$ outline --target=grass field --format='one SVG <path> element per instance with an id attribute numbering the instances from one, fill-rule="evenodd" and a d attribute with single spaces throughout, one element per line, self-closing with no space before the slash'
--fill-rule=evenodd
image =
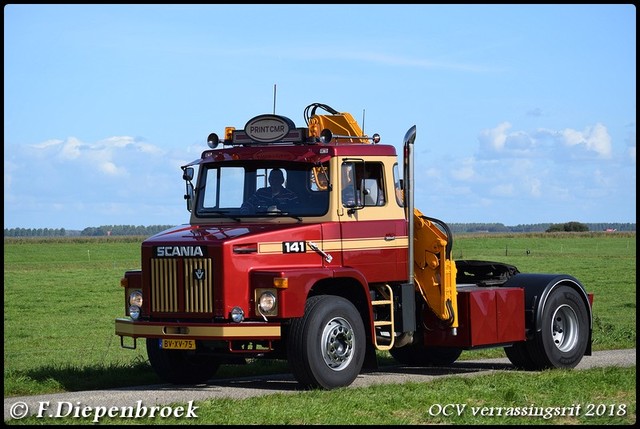
<path id="1" fill-rule="evenodd" d="M 123 297 L 119 282 L 124 270 L 140 267 L 140 243 L 143 237 L 77 239 L 5 239 L 4 248 L 5 268 L 4 291 L 4 396 L 9 396 L 93 389 L 159 382 L 148 365 L 143 344 L 135 351 L 120 348 L 119 338 L 114 334 L 114 319 L 123 315 Z M 636 348 L 636 253 L 635 234 L 567 233 L 563 234 L 463 235 L 455 237 L 453 253 L 455 259 L 478 259 L 505 262 L 515 265 L 523 272 L 567 273 L 577 277 L 594 295 L 594 350 Z M 263 361 L 240 367 L 222 368 L 218 375 L 279 371 L 287 369 L 282 363 Z M 501 349 L 478 352 L 464 352 L 462 357 L 479 353 L 489 356 L 505 356 Z M 633 386 L 633 418 L 635 422 L 635 380 Z"/>

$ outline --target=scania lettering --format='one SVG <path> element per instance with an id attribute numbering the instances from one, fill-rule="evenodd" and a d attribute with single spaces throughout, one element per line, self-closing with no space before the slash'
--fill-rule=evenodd
<path id="1" fill-rule="evenodd" d="M 171 257 L 182 256 L 180 257 L 189 256 L 204 256 L 202 248 L 199 246 L 158 246 L 156 255 L 159 257 Z"/>
<path id="2" fill-rule="evenodd" d="M 593 294 L 573 275 L 526 273 L 504 262 L 453 259 L 454 236 L 446 223 L 422 213 L 414 204 L 414 192 L 430 192 L 427 185 L 420 191 L 414 182 L 415 124 L 405 134 L 400 158 L 392 144 L 384 143 L 378 133 L 368 137 L 351 114 L 314 102 L 303 111 L 305 126 L 299 127 L 289 117 L 272 114 L 255 115 L 242 128 L 226 127 L 222 136 L 214 132 L 207 136 L 208 149 L 182 168 L 189 222 L 155 235 L 141 242 L 141 269 L 126 271 L 121 281 L 125 301 L 123 317 L 115 318 L 115 332 L 124 348 L 135 349 L 142 339 L 151 365 L 162 381 L 180 384 L 202 383 L 212 378 L 221 365 L 262 358 L 287 360 L 293 376 L 303 388 L 333 389 L 350 385 L 363 369 L 376 369 L 379 354 L 386 352 L 405 366 L 445 366 L 456 362 L 463 350 L 501 347 L 515 367 L 530 370 L 575 367 L 585 355 L 591 355 Z M 271 187 L 284 180 L 283 191 L 274 198 Z"/>

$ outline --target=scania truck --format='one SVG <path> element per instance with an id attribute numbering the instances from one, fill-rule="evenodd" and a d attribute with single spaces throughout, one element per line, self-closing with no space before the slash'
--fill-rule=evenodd
<path id="1" fill-rule="evenodd" d="M 513 265 L 497 262 L 453 259 L 454 236 L 446 223 L 423 214 L 414 204 L 415 192 L 429 192 L 427 184 L 414 183 L 415 124 L 406 131 L 400 157 L 394 145 L 383 143 L 379 134 L 366 135 L 352 115 L 315 102 L 304 109 L 305 126 L 299 128 L 290 117 L 264 113 L 249 119 L 242 128 L 226 127 L 223 134 L 211 133 L 200 157 L 182 167 L 189 221 L 145 239 L 141 245 L 141 269 L 125 271 L 122 281 L 124 315 L 115 319 L 115 332 L 124 348 L 136 349 L 138 340 L 144 340 L 150 365 L 163 381 L 179 384 L 198 384 L 211 379 L 221 365 L 262 358 L 286 360 L 297 382 L 304 388 L 331 389 L 350 385 L 363 369 L 376 368 L 379 351 L 386 351 L 401 364 L 411 366 L 444 366 L 453 364 L 464 350 L 499 347 L 516 367 L 526 370 L 575 367 L 585 355 L 591 355 L 593 296 L 579 280 L 568 274 L 522 273 Z M 275 195 L 282 187 L 288 198 L 280 199 Z M 278 170 L 279 182 L 270 180 L 271 173 Z"/>

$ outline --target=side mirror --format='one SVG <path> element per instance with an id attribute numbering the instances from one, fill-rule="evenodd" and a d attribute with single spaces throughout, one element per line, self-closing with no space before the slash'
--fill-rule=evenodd
<path id="1" fill-rule="evenodd" d="M 184 196 L 187 205 L 187 209 L 190 213 L 192 211 L 194 198 L 194 188 L 192 183 L 187 181 L 186 186 L 186 192 Z"/>
<path id="2" fill-rule="evenodd" d="M 193 185 L 191 181 L 193 180 L 194 176 L 194 167 L 183 167 L 183 180 L 185 180 L 186 190 L 184 197 L 186 201 L 187 205 L 187 209 L 190 213 L 192 211 L 194 198 L 194 189 Z"/>
<path id="3" fill-rule="evenodd" d="M 189 181 L 193 180 L 194 174 L 194 168 L 192 167 L 185 167 L 183 170 L 183 180 L 188 181 Z"/>

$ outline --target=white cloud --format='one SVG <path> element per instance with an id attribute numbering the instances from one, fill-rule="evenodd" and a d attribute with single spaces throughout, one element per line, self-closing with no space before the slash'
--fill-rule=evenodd
<path id="1" fill-rule="evenodd" d="M 612 155 L 612 141 L 606 127 L 600 123 L 587 127 L 582 132 L 569 128 L 558 131 L 546 129 L 538 129 L 531 133 L 521 130 L 511 132 L 507 131 L 513 126 L 508 122 L 503 122 L 494 128 L 482 130 L 478 135 L 479 145 L 478 156 L 482 158 L 506 157 L 527 158 L 544 158 L 553 159 L 559 162 L 564 162 L 568 159 L 610 159 Z"/>
<path id="2" fill-rule="evenodd" d="M 530 180 L 528 184 L 529 188 L 529 194 L 534 197 L 538 198 L 542 196 L 541 182 L 539 179 L 533 178 L 535 179 Z"/>
<path id="3" fill-rule="evenodd" d="M 65 140 L 50 140 L 30 146 L 37 149 L 41 158 L 48 160 L 55 160 L 59 165 L 82 170 L 89 171 L 93 174 L 100 173 L 110 177 L 129 177 L 131 171 L 146 170 L 145 165 L 149 165 L 151 160 L 155 158 L 160 159 L 165 155 L 165 151 L 155 145 L 145 142 L 129 136 L 113 136 L 94 143 L 85 143 L 74 137 L 70 137 Z"/>
<path id="4" fill-rule="evenodd" d="M 496 127 L 492 129 L 488 129 L 481 131 L 478 138 L 480 142 L 480 149 L 483 150 L 500 151 L 504 148 L 507 138 L 507 131 L 512 125 L 508 122 L 503 122 Z"/>
<path id="5" fill-rule="evenodd" d="M 599 123 L 595 125 L 585 128 L 585 130 L 581 132 L 571 129 L 566 129 L 561 132 L 561 134 L 564 138 L 564 144 L 571 147 L 574 146 L 581 146 L 589 152 L 595 152 L 599 157 L 606 158 L 610 158 L 612 153 L 611 138 L 609 135 L 605 126 Z"/>
<path id="6" fill-rule="evenodd" d="M 52 140 L 48 140 L 41 143 L 32 145 L 35 149 L 44 149 L 48 148 L 52 146 L 56 146 L 60 145 L 64 143 L 64 140 L 54 139 L 50 139 Z"/>
<path id="7" fill-rule="evenodd" d="M 78 159 L 81 155 L 81 149 L 83 145 L 78 139 L 71 137 L 67 141 L 63 143 L 61 150 L 59 154 L 61 158 L 66 159 Z"/>
<path id="8" fill-rule="evenodd" d="M 133 144 L 135 138 L 127 136 L 113 136 L 115 137 L 110 137 L 103 140 L 99 142 L 96 146 L 104 145 L 106 147 L 116 148 L 123 147 Z"/>
<path id="9" fill-rule="evenodd" d="M 440 172 L 450 172 L 444 175 L 440 173 L 429 182 L 430 192 L 428 196 L 418 191 L 416 205 L 423 204 L 431 210 L 437 210 L 436 216 L 449 221 L 464 220 L 468 213 L 483 213 L 479 216 L 487 221 L 494 219 L 499 222 L 506 218 L 521 219 L 521 223 L 534 223 L 533 219 L 557 222 L 571 220 L 592 221 L 609 220 L 612 205 L 628 213 L 634 213 L 635 199 L 627 209 L 621 199 L 628 191 L 630 185 L 633 189 L 635 181 L 629 182 L 629 175 L 636 177 L 624 157 L 635 152 L 635 144 L 630 145 L 616 157 L 612 140 L 605 126 L 599 123 L 579 131 L 568 128 L 560 130 L 538 129 L 532 132 L 513 129 L 511 123 L 504 121 L 493 128 L 482 130 L 478 135 L 478 149 L 475 157 L 465 159 L 446 156 L 439 160 L 431 159 Z M 453 192 L 461 182 L 466 185 L 465 193 Z M 425 204 L 422 199 L 432 200 Z"/>
<path id="10" fill-rule="evenodd" d="M 472 179 L 475 177 L 474 164 L 474 158 L 467 158 L 460 161 L 460 166 L 452 169 L 451 171 L 451 175 L 454 179 L 462 181 L 467 181 Z"/>
<path id="11" fill-rule="evenodd" d="M 10 145 L 4 155 L 10 154 L 10 160 L 5 160 L 5 202 L 12 201 L 10 206 L 5 205 L 5 219 L 13 227 L 23 225 L 27 227 L 37 226 L 73 229 L 109 224 L 169 224 L 186 220 L 183 200 L 184 188 L 177 159 L 185 154 L 172 155 L 150 143 L 126 136 L 115 136 L 92 143 L 86 143 L 74 137 L 63 140 L 48 140 L 38 144 L 20 146 Z M 144 206 L 150 207 L 151 213 L 143 215 L 148 221 L 135 220 Z M 27 168 L 39 174 L 23 175 L 17 180 L 17 173 Z M 37 156 L 33 156 L 35 147 Z"/>
<path id="12" fill-rule="evenodd" d="M 510 183 L 505 183 L 503 184 L 499 184 L 495 186 L 493 186 L 490 190 L 490 194 L 493 195 L 500 197 L 511 196 L 515 195 L 515 189 L 514 184 Z"/>
<path id="13" fill-rule="evenodd" d="M 123 176 L 127 174 L 126 168 L 118 167 L 112 162 L 102 162 L 104 163 L 100 164 L 99 170 L 103 172 L 108 175 L 114 176 L 123 175 Z"/>

